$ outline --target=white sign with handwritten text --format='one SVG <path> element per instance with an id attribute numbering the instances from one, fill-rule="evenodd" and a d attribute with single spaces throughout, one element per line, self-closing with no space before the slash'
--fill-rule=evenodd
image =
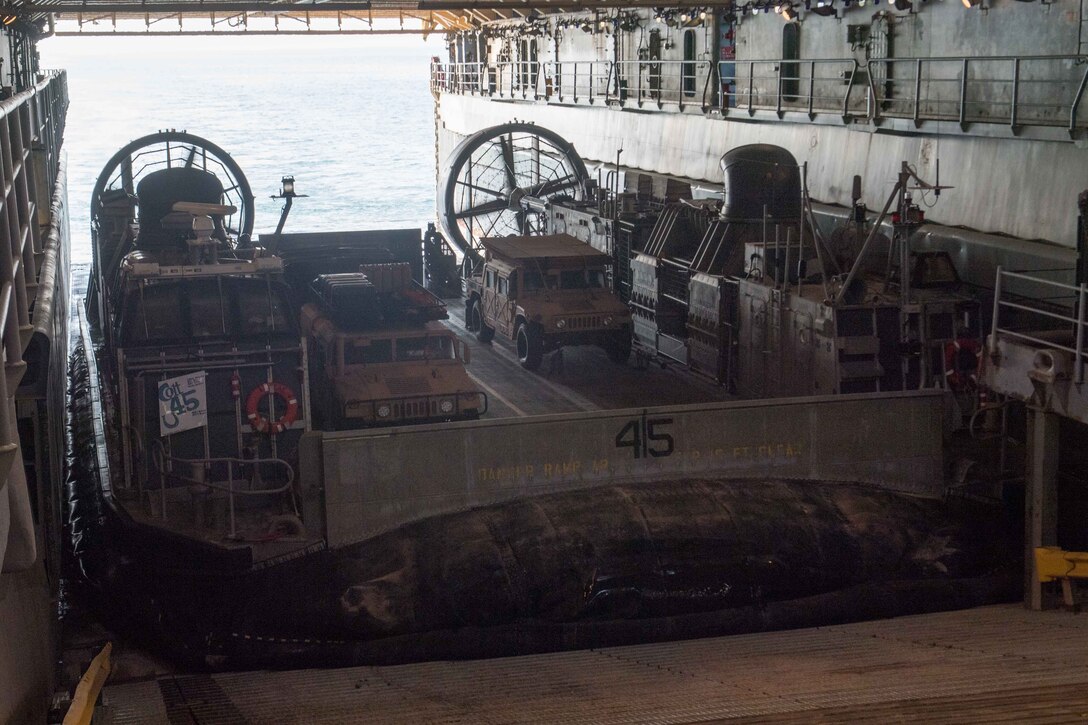
<path id="1" fill-rule="evenodd" d="M 164 436 L 208 425 L 207 424 L 206 371 L 191 373 L 160 381 L 158 385 L 158 396 L 160 415 L 160 434 Z"/>

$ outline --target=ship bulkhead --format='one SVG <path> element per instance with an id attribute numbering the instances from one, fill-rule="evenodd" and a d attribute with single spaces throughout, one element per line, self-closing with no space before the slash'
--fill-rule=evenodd
<path id="1" fill-rule="evenodd" d="M 1087 111 L 1083 106 L 1086 73 L 1082 10 L 1075 4 L 1003 2 L 960 3 L 768 2 L 739 3 L 732 8 L 631 9 L 494 21 L 450 37 L 449 62 L 432 65 L 439 164 L 445 163 L 461 140 L 479 130 L 517 119 L 549 129 L 573 144 L 583 159 L 608 169 L 618 163 L 626 178 L 620 189 L 659 199 L 720 193 L 722 156 L 733 148 L 756 143 L 779 145 L 806 167 L 807 186 L 819 214 L 841 219 L 854 202 L 851 177 L 861 176 L 861 201 L 872 211 L 880 209 L 904 160 L 929 182 L 954 187 L 942 194 L 924 193 L 927 223 L 915 246 L 951 250 L 963 277 L 974 285 L 992 289 L 998 259 L 1027 268 L 1072 268 L 1077 234 L 1077 195 L 1088 186 Z"/>
<path id="2" fill-rule="evenodd" d="M 0 232 L 0 333 L 6 365 L 0 380 L 0 600 L 0 722 L 43 722 L 54 687 L 54 671 L 59 639 L 56 610 L 62 571 L 65 431 L 66 419 L 69 268 L 69 236 L 66 169 L 61 150 L 68 103 L 66 74 L 58 73 L 39 74 L 28 56 L 11 58 L 5 41 L 4 67 L 14 67 L 15 93 L 0 102 L 0 147 L 4 161 L 0 178 L 6 191 L 2 201 Z M 4 40 L 17 31 L 3 30 Z"/>

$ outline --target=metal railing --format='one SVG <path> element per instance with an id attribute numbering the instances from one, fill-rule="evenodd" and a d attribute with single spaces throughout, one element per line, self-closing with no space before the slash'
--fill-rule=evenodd
<path id="1" fill-rule="evenodd" d="M 1048 349 L 1065 351 L 1073 355 L 1074 371 L 1074 382 L 1078 384 L 1084 382 L 1085 348 L 1085 328 L 1088 321 L 1088 285 L 1072 285 L 1022 273 L 1007 271 L 998 266 L 996 277 L 989 349 L 991 355 L 997 355 L 998 340 L 1003 337 L 1040 345 Z M 1044 299 L 1034 299 L 1010 295 L 1007 291 L 1010 280 L 1029 283 L 1035 288 L 1053 292 Z M 1001 311 L 1011 311 L 1016 323 L 1001 323 Z"/>
<path id="2" fill-rule="evenodd" d="M 868 99 L 864 82 L 858 83 L 865 73 L 858 73 L 863 68 L 853 59 L 810 59 L 802 61 L 762 60 L 718 63 L 717 68 L 719 98 L 714 106 L 725 115 L 742 109 L 752 116 L 759 110 L 772 110 L 781 118 L 788 112 L 804 113 L 813 121 L 819 114 L 832 114 L 847 119 L 854 115 L 865 115 L 868 109 Z"/>
<path id="3" fill-rule="evenodd" d="M 1080 106 L 1088 79 L 1088 57 L 1068 55 L 1049 55 L 1024 57 L 981 57 L 871 60 L 867 63 L 871 95 L 875 102 L 874 112 L 877 117 L 912 119 L 918 125 L 927 120 L 956 121 L 964 130 L 972 123 L 1004 124 L 1016 131 L 1027 125 L 1066 126 L 1071 132 L 1088 127 L 1088 119 L 1079 118 Z"/>
<path id="4" fill-rule="evenodd" d="M 706 109 L 710 84 L 714 74 L 713 64 L 709 61 L 624 61 L 613 64 L 614 78 L 610 84 L 610 99 L 622 105 L 633 103 L 642 108 L 654 103 L 659 109 L 670 103 L 680 110 L 687 108 Z"/>
<path id="5" fill-rule="evenodd" d="M 613 105 L 672 111 L 699 110 L 720 115 L 771 113 L 783 118 L 792 113 L 814 120 L 821 116 L 833 116 L 845 123 L 861 120 L 877 124 L 893 119 L 911 121 L 916 127 L 928 122 L 957 122 L 965 131 L 973 124 L 1003 124 L 1015 133 L 1027 126 L 1058 127 L 1075 136 L 1088 130 L 1088 111 L 1081 110 L 1088 83 L 1088 55 L 1044 55 L 972 57 L 871 59 L 862 64 L 853 59 L 769 59 L 726 61 L 589 61 L 432 64 L 432 90 L 505 99 L 582 104 L 605 102 Z"/>
<path id="6" fill-rule="evenodd" d="M 161 514 L 163 521 L 167 520 L 167 509 L 166 482 L 168 478 L 187 486 L 197 486 L 226 493 L 229 507 L 229 527 L 228 538 L 237 538 L 235 496 L 269 496 L 288 492 L 294 483 L 294 470 L 288 462 L 279 458 L 255 458 L 215 457 L 195 459 L 187 459 L 170 456 L 165 450 L 161 441 L 154 441 L 152 452 L 153 462 L 160 479 Z M 283 472 L 283 476 L 275 479 L 283 483 L 265 489 L 261 470 L 264 465 Z M 248 470 L 252 473 L 249 478 L 235 477 L 236 470 L 240 475 Z M 175 467 L 189 470 L 193 475 L 182 475 Z M 217 477 L 217 469 L 227 475 Z M 250 488 L 239 488 L 247 484 Z"/>

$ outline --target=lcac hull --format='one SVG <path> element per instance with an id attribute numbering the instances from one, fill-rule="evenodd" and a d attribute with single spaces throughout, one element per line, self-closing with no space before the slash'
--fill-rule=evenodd
<path id="1" fill-rule="evenodd" d="M 260 570 L 228 575 L 198 568 L 164 569 L 155 542 L 142 540 L 96 495 L 93 444 L 87 433 L 85 396 L 75 395 L 73 420 L 75 524 L 85 570 L 107 618 L 132 636 L 142 636 L 177 660 L 216 667 L 295 666 L 306 664 L 392 663 L 439 658 L 481 657 L 822 624 L 982 604 L 1016 598 L 1015 544 L 1007 545 L 1008 523 L 999 512 L 954 510 L 939 502 L 834 482 L 755 479 L 726 480 L 692 479 L 616 486 L 533 497 L 425 519 L 346 547 L 316 552 Z"/>

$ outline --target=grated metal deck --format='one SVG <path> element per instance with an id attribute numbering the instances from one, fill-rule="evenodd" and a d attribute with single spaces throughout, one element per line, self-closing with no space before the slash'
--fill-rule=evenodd
<path id="1" fill-rule="evenodd" d="M 831 627 L 488 660 L 322 670 L 176 675 L 152 681 L 107 686 L 102 698 L 112 723 L 426 723 L 682 723 L 716 721 L 780 723 L 839 722 L 1067 722 L 1088 720 L 1088 616 L 1061 611 L 1029 612 L 1014 604 Z"/>

